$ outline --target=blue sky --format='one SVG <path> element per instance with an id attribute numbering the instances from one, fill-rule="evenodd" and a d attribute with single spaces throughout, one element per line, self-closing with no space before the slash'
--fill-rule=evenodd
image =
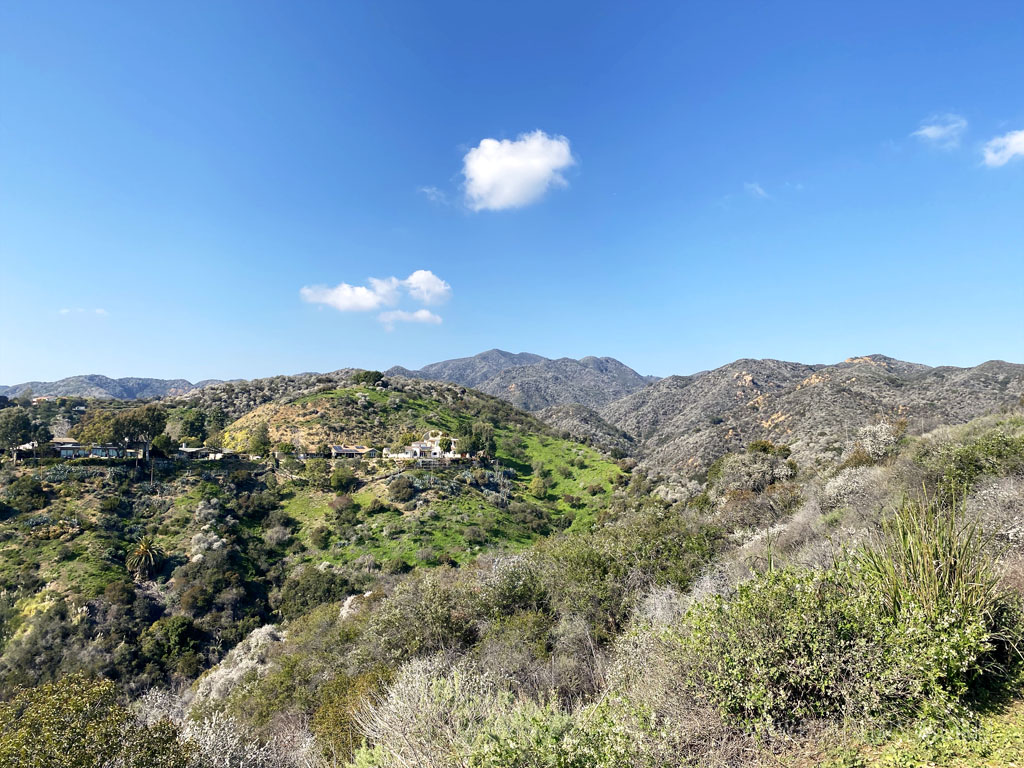
<path id="1" fill-rule="evenodd" d="M 688 373 L 748 356 L 824 363 L 875 352 L 931 364 L 973 365 L 994 357 L 1024 363 L 1024 7 L 1017 3 L 587 3 L 249 2 L 232 3 L 15 3 L 0 4 L 0 384 L 89 373 L 200 379 L 426 363 L 497 347 L 554 356 L 612 355 L 646 374 Z"/>

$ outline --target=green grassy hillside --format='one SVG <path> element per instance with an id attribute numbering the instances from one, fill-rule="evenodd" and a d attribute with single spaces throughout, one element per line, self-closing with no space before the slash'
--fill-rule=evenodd
<path id="1" fill-rule="evenodd" d="M 538 421 L 497 400 L 453 387 L 423 382 L 392 391 L 354 385 L 263 406 L 231 424 L 215 439 L 231 446 L 245 441 L 254 424 L 265 424 L 275 443 L 318 444 L 318 440 L 393 446 L 433 428 L 477 441 L 487 454 L 477 463 L 421 470 L 382 459 L 372 460 L 161 462 L 153 469 L 133 461 L 31 461 L 9 466 L 0 477 L 3 506 L 0 523 L 0 692 L 17 683 L 36 683 L 76 669 L 112 676 L 130 688 L 192 677 L 258 625 L 298 613 L 413 568 L 466 563 L 487 550 L 518 550 L 561 529 L 587 527 L 608 509 L 614 489 L 629 479 L 620 467 L 592 448 L 555 437 Z M 159 554 L 151 574 L 132 573 L 130 556 L 140 540 L 150 541 Z M 171 411 L 170 428 L 177 429 L 182 413 Z"/>

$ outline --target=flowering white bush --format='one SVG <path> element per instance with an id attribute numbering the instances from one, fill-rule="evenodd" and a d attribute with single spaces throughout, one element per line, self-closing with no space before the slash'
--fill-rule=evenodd
<path id="1" fill-rule="evenodd" d="M 885 481 L 884 471 L 877 467 L 859 466 L 844 468 L 827 482 L 821 492 L 819 500 L 822 511 L 826 512 L 849 506 L 862 506 L 871 503 Z"/>
<path id="2" fill-rule="evenodd" d="M 843 454 L 844 461 L 857 456 L 862 456 L 875 462 L 882 460 L 892 454 L 896 449 L 905 429 L 905 423 L 901 422 L 894 423 L 887 421 L 861 427 L 857 432 L 855 441 Z"/>
<path id="3" fill-rule="evenodd" d="M 229 696 L 251 673 L 259 673 L 267 668 L 269 653 L 274 644 L 284 640 L 284 634 L 276 625 L 266 625 L 252 631 L 249 635 L 230 651 L 220 663 L 204 675 L 197 683 L 194 702 L 198 706 L 222 700 Z"/>
<path id="4" fill-rule="evenodd" d="M 201 559 L 203 554 L 208 551 L 218 550 L 227 545 L 226 541 L 216 534 L 211 531 L 207 525 L 199 532 L 194 535 L 190 542 L 190 560 L 196 560 Z"/>
<path id="5" fill-rule="evenodd" d="M 219 713 L 215 713 L 198 721 L 188 721 L 182 729 L 181 738 L 191 750 L 190 768 L 289 768 L 301 764 L 276 742 L 262 743 L 240 727 L 234 720 Z"/>
<path id="6" fill-rule="evenodd" d="M 730 492 L 745 491 L 760 493 L 771 485 L 791 479 L 795 475 L 792 465 L 774 455 L 758 452 L 748 452 L 740 454 L 730 454 L 724 458 L 712 490 L 713 496 L 719 500 L 727 497 Z"/>

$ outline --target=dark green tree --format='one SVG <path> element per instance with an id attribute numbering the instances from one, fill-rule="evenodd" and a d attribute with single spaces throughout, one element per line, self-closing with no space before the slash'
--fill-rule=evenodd
<path id="1" fill-rule="evenodd" d="M 265 456 L 270 453 L 270 438 L 268 425 L 264 422 L 260 422 L 254 427 L 249 440 L 249 451 L 254 454 Z"/>
<path id="2" fill-rule="evenodd" d="M 194 438 L 201 442 L 207 438 L 206 418 L 204 413 L 197 409 L 187 409 L 182 416 L 179 432 L 180 437 L 185 438 Z"/>
<path id="3" fill-rule="evenodd" d="M 167 421 L 166 411 L 159 405 L 153 403 L 131 409 L 122 413 L 117 416 L 115 430 L 118 437 L 129 440 L 150 443 L 163 432 Z"/>
<path id="4" fill-rule="evenodd" d="M 0 448 L 12 450 L 17 446 L 28 441 L 31 435 L 32 423 L 27 411 L 23 408 L 16 407 L 0 410 Z"/>
<path id="5" fill-rule="evenodd" d="M 374 386 L 385 377 L 382 372 L 374 370 L 365 370 L 356 373 L 353 379 L 356 384 L 360 384 L 368 386 Z"/>
<path id="6" fill-rule="evenodd" d="M 356 484 L 356 479 L 354 474 L 350 468 L 344 465 L 339 465 L 334 470 L 330 479 L 330 485 L 333 490 L 340 492 L 345 492 L 353 488 Z"/>

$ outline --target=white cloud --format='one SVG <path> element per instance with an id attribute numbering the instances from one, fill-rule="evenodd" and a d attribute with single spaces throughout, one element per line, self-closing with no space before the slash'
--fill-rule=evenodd
<path id="1" fill-rule="evenodd" d="M 404 294 L 419 304 L 440 304 L 450 298 L 452 291 L 448 283 L 430 271 L 421 269 L 415 271 L 404 279 L 393 277 L 368 279 L 368 286 L 353 285 L 342 283 L 335 287 L 319 286 L 307 286 L 300 289 L 300 296 L 308 303 L 323 304 L 344 312 L 364 312 L 398 304 Z M 393 310 L 383 312 L 377 317 L 390 331 L 397 322 L 440 324 L 443 319 L 425 308 L 413 311 Z"/>
<path id="2" fill-rule="evenodd" d="M 391 305 L 397 301 L 399 281 L 395 277 L 382 279 L 370 278 L 370 286 L 354 286 L 344 282 L 332 288 L 324 286 L 309 286 L 301 288 L 300 293 L 303 300 L 310 303 L 325 304 L 341 311 L 350 312 L 370 311 L 385 305 Z"/>
<path id="3" fill-rule="evenodd" d="M 541 130 L 519 135 L 515 141 L 486 138 L 464 156 L 463 174 L 465 178 L 466 203 L 473 211 L 498 210 L 521 207 L 538 201 L 551 186 L 566 186 L 567 182 L 561 172 L 575 163 L 568 138 L 559 135 L 549 136 Z"/>
<path id="4" fill-rule="evenodd" d="M 759 183 L 755 182 L 746 182 L 744 185 L 744 189 L 750 194 L 755 197 L 763 199 L 770 199 L 768 193 L 763 189 Z"/>
<path id="5" fill-rule="evenodd" d="M 412 297 L 423 304 L 437 304 L 445 301 L 451 296 L 451 286 L 446 282 L 428 270 L 415 270 L 403 283 Z"/>
<path id="6" fill-rule="evenodd" d="M 383 312 L 378 316 L 378 320 L 383 323 L 387 330 L 393 330 L 395 322 L 401 322 L 431 324 L 441 324 L 443 318 L 426 309 L 420 309 L 412 312 L 401 310 L 394 310 Z"/>
<path id="7" fill-rule="evenodd" d="M 910 134 L 943 149 L 952 149 L 959 145 L 961 137 L 969 124 L 963 116 L 952 113 L 938 115 L 933 115 L 923 122 L 920 128 Z"/>
<path id="8" fill-rule="evenodd" d="M 1016 156 L 1024 156 L 1024 130 L 1018 130 L 1009 132 L 1001 136 L 996 137 L 988 141 L 983 147 L 984 163 L 990 167 L 999 167 L 1004 165 Z"/>

